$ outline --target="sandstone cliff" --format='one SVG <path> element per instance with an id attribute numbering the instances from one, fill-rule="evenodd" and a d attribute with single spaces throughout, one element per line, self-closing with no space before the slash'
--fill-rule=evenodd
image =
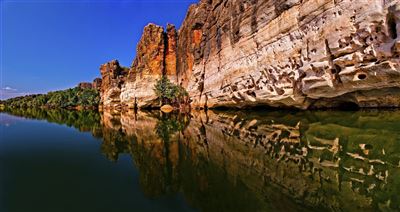
<path id="1" fill-rule="evenodd" d="M 97 90 L 100 90 L 102 85 L 102 79 L 101 78 L 97 78 L 95 79 L 94 79 L 92 83 L 92 87 Z"/>
<path id="2" fill-rule="evenodd" d="M 172 81 L 176 81 L 176 31 L 174 26 L 168 24 L 167 32 L 164 32 L 164 28 L 153 24 L 149 24 L 144 30 L 143 35 L 137 47 L 137 55 L 130 69 L 127 82 L 122 86 L 121 95 L 121 104 L 125 107 L 132 108 L 136 106 L 139 107 L 153 107 L 159 104 L 153 90 L 153 88 L 157 80 L 161 78 L 163 75 L 167 75 Z"/>
<path id="3" fill-rule="evenodd" d="M 152 89 L 156 80 L 166 74 L 172 81 L 185 87 L 190 95 L 193 107 L 246 107 L 262 105 L 281 107 L 313 108 L 346 106 L 351 105 L 362 107 L 400 107 L 400 97 L 400 4 L 399 0 L 256 0 L 201 0 L 199 3 L 191 6 L 178 33 L 173 26 L 169 25 L 166 31 L 161 27 L 151 24 L 145 27 L 143 36 L 137 47 L 137 55 L 129 72 L 119 72 L 121 75 L 110 81 L 105 80 L 110 74 L 102 68 L 103 81 L 102 86 L 104 107 L 148 107 L 157 106 L 158 102 Z"/>
<path id="4" fill-rule="evenodd" d="M 117 60 L 112 61 L 105 64 L 101 65 L 100 69 L 102 77 L 101 84 L 101 101 L 100 103 L 102 107 L 107 108 L 113 108 L 117 109 L 121 108 L 121 87 L 124 83 L 127 75 L 127 70 L 122 68 Z"/>

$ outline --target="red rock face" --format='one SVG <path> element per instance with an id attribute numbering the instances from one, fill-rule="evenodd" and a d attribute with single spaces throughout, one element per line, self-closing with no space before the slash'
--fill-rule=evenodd
<path id="1" fill-rule="evenodd" d="M 164 29 L 161 27 L 154 24 L 148 24 L 145 28 L 141 39 L 137 47 L 137 55 L 132 65 L 132 69 L 131 70 L 132 74 L 139 74 L 139 76 L 148 75 L 157 75 L 161 76 L 164 69 L 164 58 L 165 48 Z"/>
<path id="2" fill-rule="evenodd" d="M 137 55 L 132 64 L 127 81 L 122 87 L 121 92 L 121 104 L 123 108 L 146 107 L 153 107 L 158 106 L 157 96 L 154 94 L 153 88 L 157 80 L 161 78 L 165 74 L 167 47 L 167 39 L 163 27 L 153 24 L 149 24 L 144 29 L 142 37 L 137 47 Z"/>
<path id="3" fill-rule="evenodd" d="M 101 90 L 102 83 L 102 79 L 101 78 L 97 78 L 93 80 L 92 87 L 97 90 Z"/>
<path id="4" fill-rule="evenodd" d="M 176 69 L 177 63 L 177 34 L 175 26 L 168 24 L 167 28 L 166 37 L 166 41 L 165 62 L 165 73 L 164 73 L 170 80 L 172 82 L 176 83 L 177 81 L 177 73 Z"/>
<path id="5" fill-rule="evenodd" d="M 400 1 L 392 1 L 312 0 L 202 0 L 197 4 L 191 5 L 178 34 L 173 26 L 169 25 L 166 30 L 153 24 L 146 26 L 137 48 L 137 56 L 134 61 L 127 80 L 118 68 L 113 68 L 111 63 L 102 68 L 102 90 L 105 95 L 101 98 L 105 104 L 128 106 L 150 107 L 158 105 L 153 89 L 155 83 L 162 75 L 166 75 L 172 81 L 185 87 L 189 93 L 193 107 L 247 107 L 265 105 L 276 107 L 296 107 L 301 109 L 327 107 L 335 107 L 349 103 L 364 107 L 400 107 Z"/>
<path id="6" fill-rule="evenodd" d="M 101 103 L 104 108 L 120 108 L 121 106 L 120 98 L 121 90 L 121 86 L 124 82 L 128 71 L 120 67 L 118 60 L 113 60 L 100 66 L 100 70 L 102 77 L 101 82 L 102 80 L 101 87 Z"/>
<path id="7" fill-rule="evenodd" d="M 78 84 L 78 87 L 82 89 L 92 89 L 93 87 L 92 83 L 86 82 L 82 82 Z"/>
<path id="8" fill-rule="evenodd" d="M 206 1 L 202 1 L 198 4 L 191 5 L 189 9 L 186 17 L 179 31 L 178 40 L 178 55 L 177 62 L 178 60 L 177 68 L 178 82 L 185 87 L 187 87 L 192 76 L 193 67 L 196 62 L 199 62 L 200 58 L 204 57 L 203 47 L 201 45 L 202 41 L 207 39 L 203 34 L 203 28 L 206 23 L 208 15 L 211 9 L 210 5 Z"/>
<path id="9" fill-rule="evenodd" d="M 169 24 L 165 32 L 163 27 L 152 24 L 150 24 L 144 28 L 143 35 L 137 47 L 137 55 L 132 65 L 127 82 L 122 86 L 121 93 L 121 103 L 123 107 L 132 108 L 137 106 L 140 107 L 155 107 L 159 106 L 159 102 L 153 90 L 155 84 L 163 75 L 167 76 L 172 82 L 176 82 L 177 76 L 176 68 L 177 60 L 177 33 L 175 27 Z"/>

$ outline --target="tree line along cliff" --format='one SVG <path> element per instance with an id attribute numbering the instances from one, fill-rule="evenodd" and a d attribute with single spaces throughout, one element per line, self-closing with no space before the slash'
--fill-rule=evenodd
<path id="1" fill-rule="evenodd" d="M 192 108 L 233 107 L 243 108 L 262 105 L 276 107 L 294 107 L 304 109 L 312 108 L 349 106 L 366 107 L 400 107 L 400 64 L 399 60 L 400 44 L 400 4 L 398 0 L 271 0 L 202 0 L 190 7 L 180 29 L 176 30 L 172 24 L 165 28 L 151 23 L 144 28 L 143 35 L 137 47 L 137 54 L 130 68 L 122 68 L 116 59 L 101 65 L 101 107 L 117 109 L 139 107 L 156 107 L 160 104 L 153 90 L 156 81 L 165 76 L 172 82 L 183 87 L 188 91 Z"/>

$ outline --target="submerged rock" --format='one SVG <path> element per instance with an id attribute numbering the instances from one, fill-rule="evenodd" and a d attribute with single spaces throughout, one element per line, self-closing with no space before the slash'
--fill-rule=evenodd
<path id="1" fill-rule="evenodd" d="M 163 105 L 160 109 L 161 111 L 165 113 L 169 113 L 173 111 L 175 109 L 170 105 Z"/>

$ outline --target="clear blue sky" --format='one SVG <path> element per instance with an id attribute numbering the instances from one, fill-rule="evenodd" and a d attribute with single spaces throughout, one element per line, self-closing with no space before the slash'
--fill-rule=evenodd
<path id="1" fill-rule="evenodd" d="M 129 66 L 136 55 L 136 46 L 141 36 L 144 26 L 151 22 L 165 26 L 168 22 L 180 27 L 190 4 L 199 2 L 196 0 L 128 0 L 120 1 L 114 0 L 89 1 L 67 0 L 0 0 L 1 4 L 1 86 L 0 95 L 2 99 L 29 93 L 45 93 L 52 90 L 58 90 L 73 87 L 78 83 L 84 81 L 90 81 L 100 76 L 99 65 L 113 59 L 118 59 L 122 65 Z"/>

